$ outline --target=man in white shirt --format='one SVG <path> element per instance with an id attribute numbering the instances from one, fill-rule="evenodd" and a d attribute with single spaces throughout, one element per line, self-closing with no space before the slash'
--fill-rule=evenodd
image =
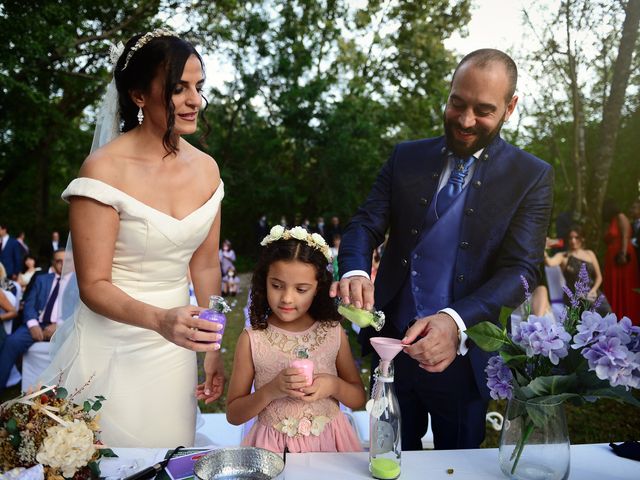
<path id="1" fill-rule="evenodd" d="M 6 383 L 12 367 L 20 356 L 29 349 L 34 342 L 43 341 L 49 341 L 60 321 L 58 314 L 59 310 L 58 305 L 62 267 L 65 254 L 64 250 L 59 250 L 54 253 L 52 264 L 52 272 L 39 274 L 32 280 L 33 284 L 25 296 L 23 313 L 24 323 L 17 328 L 15 332 L 8 336 L 0 348 L 0 393 Z"/>

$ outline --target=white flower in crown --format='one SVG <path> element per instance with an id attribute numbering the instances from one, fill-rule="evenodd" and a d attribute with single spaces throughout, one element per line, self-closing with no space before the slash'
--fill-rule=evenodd
<path id="1" fill-rule="evenodd" d="M 325 240 L 324 239 L 321 235 L 317 233 L 313 233 L 311 236 L 313 242 L 323 247 L 326 245 L 327 245 Z"/>
<path id="2" fill-rule="evenodd" d="M 285 229 L 282 225 L 276 225 L 271 228 L 269 235 L 275 239 L 278 239 L 282 237 L 284 233 Z"/>
<path id="3" fill-rule="evenodd" d="M 262 239 L 260 245 L 265 246 L 270 243 L 274 241 L 278 240 L 282 238 L 285 231 L 284 227 L 280 225 L 275 225 L 277 226 L 272 227 L 269 234 Z"/>
<path id="4" fill-rule="evenodd" d="M 297 226 L 287 231 L 282 225 L 277 225 L 271 228 L 270 232 L 260 243 L 261 246 L 265 246 L 273 242 L 281 239 L 288 240 L 292 238 L 304 242 L 311 247 L 321 252 L 330 264 L 332 261 L 332 257 L 331 252 L 323 237 L 316 233 L 310 234 L 307 230 L 300 226 Z"/>
<path id="5" fill-rule="evenodd" d="M 297 226 L 289 230 L 290 235 L 294 238 L 298 240 L 305 241 L 307 240 L 308 233 L 307 230 L 300 226 Z"/>

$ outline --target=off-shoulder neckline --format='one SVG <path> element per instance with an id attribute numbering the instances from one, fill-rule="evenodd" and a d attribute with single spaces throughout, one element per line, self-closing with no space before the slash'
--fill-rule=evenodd
<path id="1" fill-rule="evenodd" d="M 200 206 L 182 218 L 175 217 L 163 211 L 157 209 L 147 204 L 112 185 L 100 180 L 88 177 L 78 177 L 72 181 L 70 185 L 76 182 L 88 182 L 90 183 L 94 182 L 99 184 L 122 195 L 123 196 L 144 207 L 163 216 L 178 222 L 184 222 L 196 214 L 214 200 L 223 189 L 223 182 L 221 179 L 218 186 L 209 199 Z M 74 196 L 73 194 L 68 196 Z"/>

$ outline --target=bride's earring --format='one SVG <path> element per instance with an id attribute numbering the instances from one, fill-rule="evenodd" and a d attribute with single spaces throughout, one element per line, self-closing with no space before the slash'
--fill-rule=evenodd
<path id="1" fill-rule="evenodd" d="M 140 126 L 143 122 L 144 118 L 144 114 L 142 108 L 143 107 L 139 107 L 139 110 L 137 116 L 138 122 Z"/>

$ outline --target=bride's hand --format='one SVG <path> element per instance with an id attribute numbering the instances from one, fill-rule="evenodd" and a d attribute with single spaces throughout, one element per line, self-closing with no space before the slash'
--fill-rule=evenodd
<path id="1" fill-rule="evenodd" d="M 220 345 L 214 342 L 220 340 L 221 335 L 215 332 L 223 328 L 220 324 L 197 318 L 200 312 L 205 309 L 195 306 L 185 306 L 166 310 L 164 315 L 161 319 L 158 331 L 163 337 L 179 346 L 198 352 L 206 352 L 219 349 Z"/>
<path id="2" fill-rule="evenodd" d="M 223 392 L 225 381 L 224 367 L 221 355 L 219 351 L 211 351 L 206 354 L 204 361 L 205 382 L 196 386 L 196 398 L 203 401 L 208 404 L 218 399 Z"/>

